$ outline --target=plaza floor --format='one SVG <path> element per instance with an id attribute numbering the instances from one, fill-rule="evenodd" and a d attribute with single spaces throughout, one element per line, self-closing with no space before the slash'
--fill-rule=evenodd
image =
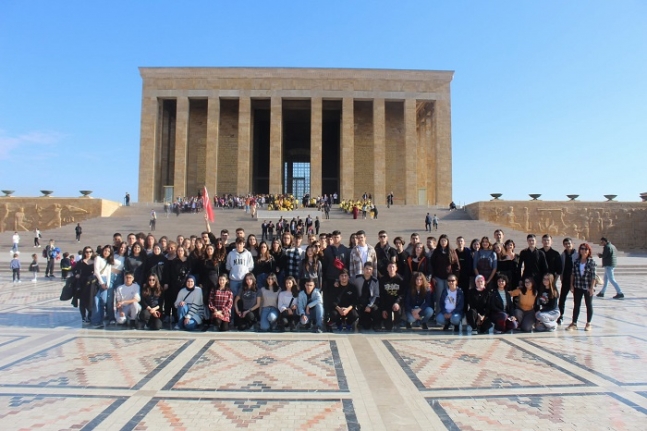
<path id="1" fill-rule="evenodd" d="M 7 270 L 9 254 L 4 246 L 0 255 L 0 391 L 0 430 L 188 430 L 192 429 L 315 430 L 605 430 L 647 430 L 647 294 L 644 289 L 647 275 L 647 257 L 622 255 L 616 274 L 627 298 L 619 301 L 608 298 L 594 300 L 593 332 L 565 332 L 564 327 L 547 334 L 452 335 L 435 328 L 427 332 L 327 334 L 188 333 L 168 330 L 157 332 L 83 328 L 78 311 L 59 299 L 62 283 L 53 281 L 11 283 Z M 364 228 L 371 243 L 376 242 L 378 229 L 387 229 L 391 237 L 422 231 L 420 222 L 430 209 L 423 207 L 397 207 L 381 211 L 379 220 L 355 220 L 337 211 L 321 223 L 323 232 L 341 228 L 345 237 L 353 230 Z M 105 244 L 115 231 L 145 231 L 150 208 L 122 208 L 116 217 L 84 221 L 84 244 Z M 432 209 L 441 215 L 441 230 L 452 238 L 461 233 L 469 238 L 491 233 L 496 225 L 466 219 L 459 213 Z M 158 234 L 198 233 L 205 225 L 200 214 L 158 219 Z M 241 211 L 219 211 L 213 229 L 242 227 L 257 234 L 260 221 L 253 221 Z M 45 238 L 55 238 L 64 250 L 77 250 L 71 226 L 43 233 Z M 26 267 L 33 249 L 26 234 L 22 263 Z M 519 232 L 505 232 L 522 247 L 525 235 Z M 0 234 L 2 245 L 10 244 L 10 231 Z M 569 300 L 565 324 L 570 323 L 571 304 Z"/>
<path id="2" fill-rule="evenodd" d="M 496 430 L 645 429 L 647 418 L 647 304 L 643 270 L 635 266 L 619 270 L 618 280 L 625 289 L 626 300 L 595 299 L 594 331 L 565 332 L 563 327 L 548 334 L 451 335 L 434 328 L 427 332 L 328 334 L 187 333 L 178 331 L 91 330 L 82 327 L 77 310 L 58 300 L 61 282 L 48 281 L 0 284 L 0 430 L 96 429 L 101 430 L 185 430 L 201 428 L 288 430 Z"/>

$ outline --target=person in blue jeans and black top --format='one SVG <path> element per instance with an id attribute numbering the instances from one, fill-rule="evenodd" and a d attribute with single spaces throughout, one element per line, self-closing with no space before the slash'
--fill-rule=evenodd
<path id="1" fill-rule="evenodd" d="M 454 331 L 458 332 L 464 313 L 464 303 L 465 299 L 462 289 L 458 287 L 458 280 L 455 274 L 451 274 L 446 278 L 448 288 L 443 291 L 440 298 L 439 305 L 440 310 L 436 318 L 437 323 L 443 327 L 443 330 L 447 331 L 450 325 L 453 325 Z"/>

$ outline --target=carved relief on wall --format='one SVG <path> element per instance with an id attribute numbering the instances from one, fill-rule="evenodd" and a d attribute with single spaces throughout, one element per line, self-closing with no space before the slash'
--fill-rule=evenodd
<path id="1" fill-rule="evenodd" d="M 0 232 L 11 231 L 32 231 L 37 228 L 44 230 L 58 228 L 64 225 L 77 222 L 100 215 L 100 206 L 96 210 L 83 208 L 69 204 L 61 204 L 57 203 L 45 204 L 38 203 L 30 204 L 16 204 L 3 201 L 0 205 Z"/>
<path id="2" fill-rule="evenodd" d="M 473 217 L 521 231 L 538 234 L 548 233 L 555 236 L 569 236 L 591 242 L 598 242 L 602 236 L 609 237 L 615 245 L 622 249 L 647 249 L 647 206 L 643 203 L 618 203 L 611 205 L 604 203 L 577 202 L 572 204 L 561 202 L 481 202 L 468 205 L 467 210 Z"/>

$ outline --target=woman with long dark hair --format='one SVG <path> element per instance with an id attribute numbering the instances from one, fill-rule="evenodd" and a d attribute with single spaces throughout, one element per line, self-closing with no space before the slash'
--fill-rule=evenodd
<path id="1" fill-rule="evenodd" d="M 520 330 L 524 332 L 531 332 L 533 328 L 535 320 L 535 313 L 537 310 L 537 302 L 538 290 L 533 277 L 526 277 L 522 286 L 510 292 L 510 297 L 519 297 L 519 301 L 515 310 L 515 316 L 518 322 Z"/>
<path id="2" fill-rule="evenodd" d="M 447 280 L 450 275 L 458 275 L 460 271 L 458 259 L 454 250 L 450 245 L 448 235 L 442 234 L 438 240 L 437 247 L 432 251 L 429 264 L 430 272 L 433 276 L 434 284 L 434 296 L 435 302 L 434 306 L 437 315 L 440 308 L 440 299 L 444 291 L 449 288 Z M 461 307 L 463 306 L 463 302 L 461 302 Z"/>
<path id="3" fill-rule="evenodd" d="M 188 259 L 186 249 L 182 246 L 178 246 L 176 253 L 176 258 L 167 265 L 168 270 L 167 275 L 165 278 L 167 282 L 164 286 L 165 289 L 164 294 L 165 301 L 164 310 L 165 319 L 169 318 L 179 291 L 184 287 L 186 278 L 191 274 L 191 261 Z"/>
<path id="4" fill-rule="evenodd" d="M 422 330 L 428 330 L 427 324 L 433 315 L 433 300 L 432 293 L 429 282 L 423 273 L 417 271 L 412 273 L 409 291 L 405 300 L 405 310 L 407 323 L 406 325 L 407 329 L 411 329 L 413 323 L 420 322 Z"/>
<path id="5" fill-rule="evenodd" d="M 473 268 L 476 276 L 483 275 L 486 281 L 486 286 L 492 286 L 492 281 L 496 275 L 497 269 L 498 258 L 494 251 L 491 249 L 491 245 L 488 237 L 484 236 L 481 240 L 479 249 L 474 253 L 473 264 Z"/>
<path id="6" fill-rule="evenodd" d="M 538 301 L 540 306 L 540 310 L 536 312 L 535 316 L 536 320 L 535 326 L 535 330 L 540 332 L 545 331 L 555 331 L 557 324 L 557 320 L 560 316 L 560 312 L 558 305 L 559 294 L 555 286 L 555 279 L 553 274 L 547 272 L 542 279 L 542 289 Z"/>
<path id="7" fill-rule="evenodd" d="M 159 280 L 155 274 L 151 274 L 147 277 L 147 281 L 144 285 L 141 292 L 141 308 L 140 319 L 143 325 L 152 330 L 160 330 L 162 327 L 162 307 L 163 303 L 162 292 L 162 287 Z"/>
<path id="8" fill-rule="evenodd" d="M 268 244 L 263 240 L 258 247 L 258 255 L 255 261 L 253 272 L 257 280 L 257 284 L 261 287 L 264 287 L 267 279 L 270 274 L 275 274 L 276 263 L 272 255 L 270 254 Z"/>
<path id="9" fill-rule="evenodd" d="M 129 272 L 134 275 L 134 279 L 140 286 L 144 284 L 144 265 L 146 261 L 146 254 L 143 250 L 142 246 L 137 242 L 132 245 L 130 254 L 125 258 L 125 263 L 124 268 L 125 272 Z"/>
<path id="10" fill-rule="evenodd" d="M 76 263 L 73 269 L 73 274 L 76 280 L 75 296 L 72 300 L 78 302 L 82 321 L 85 324 L 89 324 L 91 319 L 92 311 L 91 282 L 93 278 L 94 266 L 93 255 L 93 251 L 91 247 L 84 247 L 81 260 Z"/>
<path id="11" fill-rule="evenodd" d="M 571 324 L 566 329 L 569 331 L 577 330 L 577 323 L 580 311 L 582 298 L 584 298 L 587 310 L 587 322 L 585 327 L 585 331 L 592 331 L 591 321 L 593 314 L 592 299 L 594 292 L 596 269 L 596 264 L 592 257 L 592 251 L 590 246 L 586 243 L 582 243 L 578 248 L 579 256 L 579 260 L 575 263 L 571 277 L 571 290 L 574 300 L 573 319 Z"/>
<path id="12" fill-rule="evenodd" d="M 93 299 L 94 305 L 92 316 L 92 323 L 96 329 L 103 328 L 104 311 L 107 307 L 108 320 L 111 322 L 115 320 L 114 311 L 114 299 L 112 304 L 108 302 L 109 297 L 114 297 L 108 293 L 112 286 L 112 265 L 114 264 L 113 249 L 111 245 L 106 245 L 101 248 L 101 252 L 94 260 L 94 274 L 97 284 L 98 291 Z"/>
<path id="13" fill-rule="evenodd" d="M 311 278 L 315 280 L 315 288 L 321 291 L 322 281 L 322 263 L 321 263 L 314 247 L 311 245 L 306 248 L 304 259 L 301 263 L 300 276 L 301 283 L 303 284 L 305 280 Z"/>
<path id="14" fill-rule="evenodd" d="M 231 311 L 233 304 L 233 295 L 229 285 L 228 275 L 222 274 L 218 278 L 218 287 L 212 290 L 210 296 L 208 305 L 211 315 L 211 320 L 215 328 L 221 332 L 225 332 L 229 330 L 229 326 L 231 319 Z"/>
<path id="15" fill-rule="evenodd" d="M 497 265 L 497 273 L 504 275 L 508 278 L 507 289 L 512 290 L 518 286 L 518 274 L 519 256 L 515 252 L 515 242 L 511 239 L 507 239 L 503 245 L 502 253 L 499 255 Z"/>

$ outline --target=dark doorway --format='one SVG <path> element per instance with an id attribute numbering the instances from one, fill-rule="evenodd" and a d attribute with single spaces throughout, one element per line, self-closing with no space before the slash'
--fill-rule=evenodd
<path id="1" fill-rule="evenodd" d="M 341 132 L 341 121 L 342 105 L 341 101 L 323 101 L 322 128 L 322 193 L 330 195 L 336 192 L 339 193 L 340 189 L 339 177 L 340 171 L 340 154 Z"/>
<path id="2" fill-rule="evenodd" d="M 162 201 L 164 198 L 164 186 L 173 186 L 174 182 L 175 158 L 175 136 L 177 103 L 176 99 L 169 99 L 165 100 L 161 100 L 160 138 L 161 146 L 159 154 L 157 155 L 158 159 L 156 164 L 160 167 L 156 171 L 155 191 L 154 192 L 156 201 Z"/>
<path id="3" fill-rule="evenodd" d="M 270 163 L 280 163 L 279 160 L 271 160 L 270 149 L 270 100 L 252 100 L 253 123 L 252 132 L 253 146 L 252 155 L 253 159 L 252 168 L 252 192 L 260 194 L 269 194 L 269 175 Z"/>

